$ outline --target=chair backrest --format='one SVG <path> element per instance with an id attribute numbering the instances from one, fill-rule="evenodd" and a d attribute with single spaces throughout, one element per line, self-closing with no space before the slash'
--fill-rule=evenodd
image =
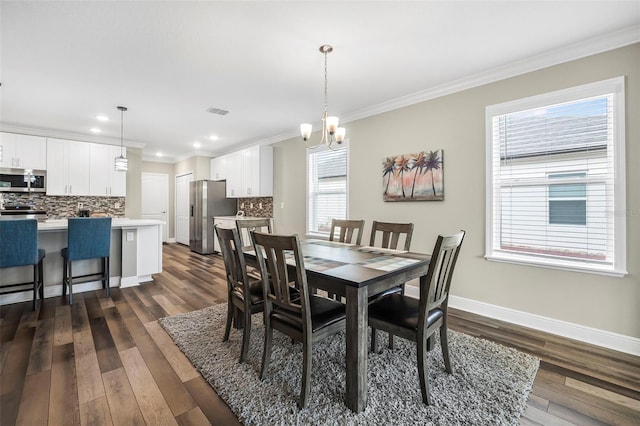
<path id="1" fill-rule="evenodd" d="M 33 219 L 20 219 L 16 220 L 4 220 L 0 221 L 0 268 L 29 265 L 34 265 L 38 263 L 38 243 L 37 220 Z"/>
<path id="2" fill-rule="evenodd" d="M 244 248 L 253 248 L 253 244 L 251 240 L 250 232 L 255 231 L 272 234 L 271 220 L 268 218 L 263 218 L 261 219 L 248 219 L 236 220 L 236 225 L 239 235 L 241 241 Z"/>
<path id="3" fill-rule="evenodd" d="M 111 229 L 112 218 L 83 218 L 68 218 L 68 260 L 74 260 L 89 259 L 106 257 L 110 256 Z"/>
<path id="4" fill-rule="evenodd" d="M 238 230 L 234 228 L 221 228 L 216 225 L 214 228 L 218 238 L 226 272 L 229 293 L 236 287 L 242 287 L 242 290 L 245 295 L 249 294 L 249 282 L 244 254 L 242 252 L 242 246 L 239 235 Z M 250 298 L 245 296 L 244 300 L 248 303 Z"/>
<path id="5" fill-rule="evenodd" d="M 335 241 L 360 245 L 361 243 L 365 220 L 350 220 L 332 219 L 331 228 L 329 240 L 334 242 L 336 229 L 339 231 L 337 240 Z M 355 243 L 353 240 L 355 234 Z"/>
<path id="6" fill-rule="evenodd" d="M 404 236 L 404 246 L 402 250 L 409 251 L 410 247 L 414 224 L 412 223 L 392 223 L 373 221 L 372 225 L 370 241 L 369 245 L 384 248 L 393 249 L 397 249 L 399 241 L 401 236 Z M 378 232 L 382 232 L 382 238 L 380 246 L 375 244 L 376 236 Z"/>
<path id="7" fill-rule="evenodd" d="M 264 311 L 269 314 L 269 302 L 300 318 L 304 330 L 311 330 L 311 314 L 309 306 L 309 293 L 303 256 L 297 235 L 287 236 L 269 234 L 252 231 L 252 237 L 263 280 L 263 289 L 267 303 Z M 290 291 L 291 286 L 298 288 L 301 296 L 292 301 Z M 295 262 L 295 268 L 289 269 L 288 258 Z"/>
<path id="8" fill-rule="evenodd" d="M 461 246 L 465 235 L 465 231 L 461 231 L 457 233 L 449 236 L 438 236 L 431 258 L 426 278 L 420 285 L 420 312 L 425 317 L 433 309 L 437 307 L 442 307 L 446 311 L 450 286 L 453 273 Z"/>

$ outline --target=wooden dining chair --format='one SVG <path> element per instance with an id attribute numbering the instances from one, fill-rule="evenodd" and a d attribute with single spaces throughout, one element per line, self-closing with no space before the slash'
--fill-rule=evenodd
<path id="1" fill-rule="evenodd" d="M 260 376 L 264 380 L 268 370 L 272 349 L 273 329 L 278 330 L 303 344 L 302 383 L 298 405 L 301 409 L 307 406 L 311 385 L 312 347 L 315 342 L 335 334 L 345 329 L 345 306 L 338 302 L 310 293 L 307 280 L 303 256 L 297 236 L 284 236 L 261 233 L 252 231 L 252 236 L 263 279 L 263 291 L 266 296 L 264 312 L 265 334 L 263 358 Z M 290 290 L 293 286 L 300 290 L 300 298 L 292 299 Z M 288 256 L 295 262 L 295 268 L 291 268 L 287 263 Z M 330 362 L 326 359 L 321 362 Z"/>
<path id="2" fill-rule="evenodd" d="M 250 233 L 252 231 L 256 231 L 266 233 L 273 233 L 271 219 L 267 218 L 261 218 L 259 219 L 244 219 L 236 220 L 236 226 L 242 245 L 242 251 L 253 250 L 253 244 Z M 252 266 L 248 266 L 248 273 L 250 278 L 257 279 L 261 279 L 260 271 Z"/>
<path id="3" fill-rule="evenodd" d="M 244 219 L 236 220 L 236 226 L 244 249 L 253 249 L 253 244 L 251 240 L 250 231 L 256 231 L 266 233 L 273 233 L 272 227 L 272 223 L 271 219 L 267 218 L 262 218 L 258 219 Z"/>
<path id="4" fill-rule="evenodd" d="M 427 274 L 420 281 L 420 298 L 416 299 L 399 293 L 394 293 L 383 297 L 370 304 L 368 309 L 369 315 L 368 322 L 372 330 L 371 339 L 371 348 L 372 352 L 377 352 L 377 329 L 386 331 L 391 335 L 396 335 L 417 342 L 417 366 L 423 402 L 428 405 L 430 404 L 429 386 L 427 369 L 428 351 L 432 350 L 434 333 L 439 330 L 442 353 L 446 370 L 448 374 L 452 372 L 447 335 L 447 315 L 449 291 L 453 273 L 465 233 L 461 231 L 453 235 L 444 237 L 438 236 L 431 258 Z"/>
<path id="5" fill-rule="evenodd" d="M 409 251 L 411 243 L 414 225 L 413 223 L 398 223 L 373 221 L 372 226 L 369 245 L 387 249 L 398 250 L 398 246 L 401 240 L 404 239 L 404 244 L 400 250 Z M 404 284 L 387 290 L 379 294 L 369 297 L 369 303 L 389 294 L 399 292 L 404 294 Z M 394 344 L 393 335 L 389 334 L 389 348 L 393 350 Z M 380 236 L 380 243 L 376 246 L 376 239 Z"/>
<path id="6" fill-rule="evenodd" d="M 369 245 L 383 248 L 397 250 L 401 237 L 404 237 L 404 244 L 402 250 L 409 251 L 414 227 L 413 223 L 395 223 L 374 221 L 373 220 Z M 378 235 L 381 235 L 381 240 L 379 245 L 376 245 L 376 239 Z"/>
<path id="7" fill-rule="evenodd" d="M 329 240 L 352 244 L 361 245 L 361 244 L 365 221 L 363 220 L 352 220 L 332 219 Z M 336 230 L 338 234 L 336 238 Z M 355 241 L 353 240 L 355 235 Z"/>
<path id="8" fill-rule="evenodd" d="M 234 228 L 221 228 L 216 225 L 214 228 L 219 240 L 222 255 L 227 279 L 227 294 L 228 298 L 227 317 L 223 342 L 229 339 L 231 327 L 235 314 L 239 312 L 243 314 L 243 338 L 239 361 L 244 362 L 246 358 L 250 341 L 251 325 L 251 316 L 256 313 L 262 312 L 264 308 L 264 301 L 262 283 L 261 279 L 250 278 L 247 273 L 247 269 L 238 230 Z"/>

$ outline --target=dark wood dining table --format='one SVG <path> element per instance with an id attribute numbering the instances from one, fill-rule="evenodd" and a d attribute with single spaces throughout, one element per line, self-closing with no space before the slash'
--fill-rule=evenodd
<path id="1" fill-rule="evenodd" d="M 309 286 L 346 297 L 346 387 L 345 404 L 353 411 L 357 413 L 365 410 L 367 402 L 368 310 L 368 301 L 369 297 L 427 274 L 430 255 L 364 246 L 359 246 L 322 240 L 302 240 L 301 244 Z M 251 257 L 255 258 L 255 253 L 246 253 Z"/>

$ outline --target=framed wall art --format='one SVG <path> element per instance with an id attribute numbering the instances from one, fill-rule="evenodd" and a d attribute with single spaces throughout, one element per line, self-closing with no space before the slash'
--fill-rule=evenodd
<path id="1" fill-rule="evenodd" d="M 427 150 L 416 153 L 398 155 L 387 157 L 383 162 L 382 176 L 383 180 L 383 201 L 444 201 L 443 162 L 443 149 L 433 151 Z"/>

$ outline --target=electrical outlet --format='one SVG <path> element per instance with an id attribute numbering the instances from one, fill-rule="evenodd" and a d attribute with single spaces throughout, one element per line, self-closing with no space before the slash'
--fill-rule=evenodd
<path id="1" fill-rule="evenodd" d="M 254 205 L 253 203 L 250 203 L 250 208 L 253 209 Z"/>
<path id="2" fill-rule="evenodd" d="M 261 201 L 258 205 L 258 208 L 261 209 L 263 208 L 262 202 Z"/>
<path id="3" fill-rule="evenodd" d="M 83 203 L 79 202 L 77 204 L 77 208 L 78 210 L 83 208 Z"/>
<path id="4" fill-rule="evenodd" d="M 240 205 L 240 208 L 243 209 L 244 209 L 244 203 L 243 201 Z"/>

